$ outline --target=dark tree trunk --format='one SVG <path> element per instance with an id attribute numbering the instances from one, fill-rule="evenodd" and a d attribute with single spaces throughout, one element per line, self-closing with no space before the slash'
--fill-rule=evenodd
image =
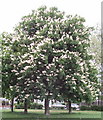
<path id="1" fill-rule="evenodd" d="M 25 97 L 24 104 L 24 113 L 25 113 L 29 112 L 27 110 L 28 107 L 27 106 L 27 99 Z"/>
<path id="2" fill-rule="evenodd" d="M 49 107 L 49 99 L 47 99 L 49 98 L 45 99 L 45 115 L 49 115 L 50 114 Z"/>
<path id="3" fill-rule="evenodd" d="M 14 98 L 11 98 L 11 112 L 14 112 Z"/>
<path id="4" fill-rule="evenodd" d="M 71 109 L 71 101 L 67 102 L 69 103 L 69 112 L 70 114 L 72 110 Z"/>
<path id="5" fill-rule="evenodd" d="M 67 106 L 67 108 L 68 110 L 70 114 L 72 110 L 71 107 L 71 101 L 68 101 Z"/>

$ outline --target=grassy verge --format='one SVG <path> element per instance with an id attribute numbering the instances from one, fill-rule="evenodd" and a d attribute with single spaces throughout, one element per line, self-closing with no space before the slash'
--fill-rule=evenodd
<path id="1" fill-rule="evenodd" d="M 70 114 L 69 115 L 67 110 L 51 110 L 50 113 L 52 113 L 48 116 L 46 116 L 45 117 L 44 112 L 43 110 L 28 110 L 30 111 L 26 114 L 22 112 L 24 111 L 20 109 L 21 110 L 14 110 L 16 111 L 12 113 L 8 110 L 2 112 L 2 120 L 101 120 L 101 112 L 93 111 L 74 111 Z"/>

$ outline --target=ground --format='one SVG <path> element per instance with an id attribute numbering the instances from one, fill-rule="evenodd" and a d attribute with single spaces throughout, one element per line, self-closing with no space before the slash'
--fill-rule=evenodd
<path id="1" fill-rule="evenodd" d="M 51 110 L 51 114 L 49 116 L 45 116 L 44 114 L 44 110 L 28 110 L 30 111 L 26 114 L 22 112 L 24 111 L 20 109 L 21 110 L 15 110 L 15 112 L 13 113 L 10 112 L 10 110 L 3 111 L 2 116 L 3 119 L 1 120 L 17 120 L 15 119 L 20 120 L 61 120 L 59 119 L 64 120 L 102 120 L 101 117 L 101 112 L 93 111 L 74 111 L 70 114 L 69 115 L 67 110 Z"/>

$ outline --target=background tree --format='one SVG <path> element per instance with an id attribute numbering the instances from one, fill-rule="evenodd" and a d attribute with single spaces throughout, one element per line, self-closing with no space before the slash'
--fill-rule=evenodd
<path id="1" fill-rule="evenodd" d="M 11 100 L 11 110 L 13 113 L 13 108 L 14 98 L 15 98 L 17 94 L 16 95 L 16 90 L 17 76 L 17 72 L 16 67 L 18 62 L 15 56 L 14 55 L 14 54 L 11 48 L 12 48 L 12 43 L 13 35 L 11 34 L 6 33 L 2 33 L 2 38 L 1 36 L 2 42 L 2 89 L 3 87 L 2 92 L 2 96 L 7 98 Z"/>
<path id="2" fill-rule="evenodd" d="M 92 34 L 90 38 L 90 44 L 89 51 L 88 52 L 92 54 L 93 54 L 94 61 L 96 65 L 96 66 L 100 68 L 101 60 L 101 38 L 100 27 L 98 26 L 94 28 L 94 31 L 90 34 Z"/>
<path id="3" fill-rule="evenodd" d="M 58 46 L 55 50 L 60 52 L 60 56 L 57 63 L 58 64 L 57 68 L 59 72 L 58 73 L 58 78 L 59 84 L 57 84 L 57 86 L 59 85 L 60 87 L 60 92 L 66 102 L 69 102 L 69 105 L 71 105 L 71 102 L 80 102 L 83 100 L 90 101 L 94 95 L 97 95 L 97 93 L 95 94 L 95 91 L 96 93 L 98 87 L 97 82 L 98 84 L 98 79 L 96 76 L 97 74 L 96 69 L 93 68 L 90 62 L 92 56 L 88 54 L 87 50 L 86 50 L 89 46 L 89 42 L 90 28 L 85 28 L 84 24 L 83 26 L 84 19 L 80 18 L 76 16 L 70 19 L 69 19 L 69 28 L 65 25 L 69 30 L 69 31 L 65 31 L 68 33 L 69 32 L 71 33 L 70 29 L 73 29 L 73 27 L 70 27 L 70 26 L 74 26 L 75 29 L 72 32 L 72 34 L 66 34 L 64 37 L 64 39 L 58 42 L 57 41 Z M 92 82 L 94 82 L 94 86 L 90 86 L 92 85 Z M 73 37 L 73 33 L 75 33 L 75 37 Z M 80 30 L 82 29 L 82 34 L 81 32 L 79 33 Z M 87 77 L 88 75 L 93 76 L 91 77 Z M 71 109 L 71 107 L 69 110 L 70 113 Z M 71 19 L 72 22 L 70 22 Z M 89 88 L 93 87 L 92 88 L 92 89 Z M 96 86 L 97 84 L 97 88 Z M 63 92 L 64 90 L 64 94 Z"/>
<path id="4" fill-rule="evenodd" d="M 102 44 L 101 39 L 101 35 L 100 31 L 101 33 L 100 26 L 97 25 L 92 33 L 91 37 L 90 38 L 90 49 L 89 47 L 88 52 L 92 54 L 93 56 L 93 61 L 92 62 L 98 70 L 98 76 L 100 84 L 101 85 L 102 84 L 101 81 L 102 83 L 101 78 L 102 72 L 101 74 L 102 67 L 102 63 L 101 65 L 102 61 L 102 53 L 101 55 L 102 51 Z M 98 98 L 98 103 L 99 105 L 99 101 L 101 98 L 101 93 L 100 91 Z"/>

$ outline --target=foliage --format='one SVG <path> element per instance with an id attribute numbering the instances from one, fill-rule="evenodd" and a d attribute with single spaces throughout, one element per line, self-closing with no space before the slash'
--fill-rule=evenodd
<path id="1" fill-rule="evenodd" d="M 62 107 L 52 107 L 51 110 L 64 110 L 66 108 Z"/>
<path id="2" fill-rule="evenodd" d="M 95 105 L 96 106 L 91 106 L 91 110 L 98 111 L 103 111 L 103 106 L 99 106 Z"/>
<path id="3" fill-rule="evenodd" d="M 80 106 L 80 110 L 91 110 L 91 107 L 89 106 Z"/>
<path id="4" fill-rule="evenodd" d="M 99 111 L 103 111 L 103 106 L 93 105 L 91 106 L 82 106 L 81 105 L 80 110 L 88 110 Z"/>
<path id="5" fill-rule="evenodd" d="M 93 56 L 93 60 L 94 58 L 93 62 L 99 70 L 102 69 L 100 68 L 102 60 L 101 62 L 102 58 L 102 53 L 101 55 L 102 50 L 102 46 L 101 48 L 102 44 L 101 38 L 101 34 L 100 31 L 101 33 L 100 26 L 96 26 L 98 27 L 95 27 L 94 31 L 93 31 L 91 36 L 90 39 L 90 49 L 89 47 L 88 52 L 92 54 Z"/>
<path id="6" fill-rule="evenodd" d="M 2 42 L 2 89 L 3 87 L 2 92 L 2 96 L 7 98 L 9 99 L 13 98 L 17 95 L 16 92 L 17 76 L 17 63 L 19 62 L 14 53 L 12 49 L 12 47 L 13 43 L 12 45 L 13 40 L 12 42 L 13 36 L 13 34 L 4 33 L 3 32 L 1 36 Z"/>
<path id="7" fill-rule="evenodd" d="M 28 105 L 28 109 L 42 109 L 43 107 L 43 105 L 36 103 L 29 103 Z M 20 102 L 20 103 L 15 105 L 15 109 L 24 109 L 24 103 Z"/>
<path id="8" fill-rule="evenodd" d="M 91 63 L 92 57 L 87 50 L 91 44 L 89 39 L 91 28 L 84 26 L 85 19 L 79 16 L 65 16 L 64 12 L 60 12 L 57 8 L 53 7 L 48 10 L 45 6 L 38 9 L 27 16 L 24 16 L 19 24 L 15 29 L 14 34 L 9 41 L 8 36 L 4 37 L 11 44 L 8 44 L 10 48 L 9 56 L 7 58 L 10 60 L 4 61 L 4 68 L 6 68 L 7 61 L 12 62 L 7 67 L 10 74 L 4 70 L 4 73 L 7 73 L 7 75 L 13 74 L 11 78 L 7 77 L 11 81 L 12 79 L 13 84 L 11 85 L 9 81 L 3 82 L 5 83 L 9 82 L 7 87 L 14 86 L 12 88 L 16 89 L 16 93 L 19 93 L 16 99 L 23 101 L 26 97 L 28 100 L 39 99 L 43 100 L 44 99 L 50 100 L 55 99 L 61 101 L 81 102 L 83 100 L 89 102 L 96 98 L 97 94 L 98 96 L 99 87 L 97 75 L 97 71 Z M 12 66 L 12 70 L 10 69 Z M 13 60 L 12 58 L 13 55 Z"/>
<path id="9" fill-rule="evenodd" d="M 15 109 L 24 109 L 24 103 L 18 103 L 20 104 L 15 104 Z"/>
<path id="10" fill-rule="evenodd" d="M 43 107 L 43 105 L 41 104 L 36 103 L 32 103 L 31 105 L 30 103 L 30 109 L 42 109 Z"/>

